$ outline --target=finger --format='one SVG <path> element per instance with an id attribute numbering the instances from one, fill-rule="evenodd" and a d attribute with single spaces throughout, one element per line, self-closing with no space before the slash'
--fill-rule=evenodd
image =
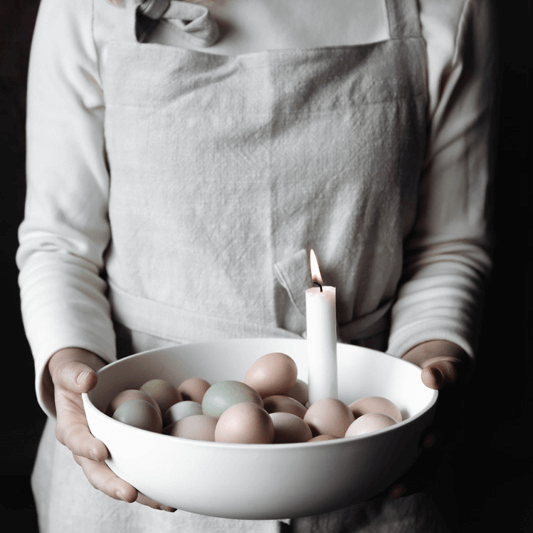
<path id="1" fill-rule="evenodd" d="M 48 365 L 48 369 L 53 382 L 56 387 L 63 387 L 74 392 L 87 392 L 95 386 L 97 380 L 95 371 L 105 366 L 105 362 L 97 355 L 89 351 L 77 348 L 65 348 L 55 353 L 50 359 Z"/>
<path id="2" fill-rule="evenodd" d="M 168 512 L 175 512 L 176 510 L 175 508 L 171 507 L 161 504 L 139 492 L 137 498 L 137 503 L 148 506 L 154 509 L 167 511 Z"/>
<path id="3" fill-rule="evenodd" d="M 96 461 L 104 461 L 109 455 L 106 446 L 92 435 L 89 429 L 83 406 L 82 398 L 79 394 L 68 391 L 66 389 L 56 388 L 55 393 L 55 398 L 57 418 L 56 431 L 56 437 L 62 444 L 66 446 L 74 453 Z"/>
<path id="4" fill-rule="evenodd" d="M 115 499 L 125 501 L 130 503 L 135 502 L 138 496 L 137 490 L 131 485 L 114 474 L 106 463 L 92 461 L 84 457 L 74 455 L 74 458 L 81 467 L 85 475 L 92 486 L 109 496 Z"/>
<path id="5" fill-rule="evenodd" d="M 97 462 L 103 462 L 109 457 L 109 453 L 104 443 L 94 437 L 90 432 L 88 428 L 85 424 L 78 424 L 70 425 L 68 422 L 57 425 L 56 432 L 56 437 L 60 443 L 66 446 L 72 453 Z"/>
<path id="6" fill-rule="evenodd" d="M 97 375 L 93 368 L 84 362 L 64 360 L 54 366 L 51 372 L 52 379 L 55 387 L 64 389 L 79 394 L 88 392 L 96 386 L 97 382 Z"/>
<path id="7" fill-rule="evenodd" d="M 449 387 L 459 382 L 463 365 L 459 359 L 451 357 L 435 357 L 425 362 L 422 366 L 422 372 L 421 377 L 424 384 L 431 389 L 438 390 Z"/>

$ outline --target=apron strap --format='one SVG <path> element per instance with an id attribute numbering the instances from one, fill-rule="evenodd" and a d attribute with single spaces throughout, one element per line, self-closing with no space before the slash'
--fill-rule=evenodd
<path id="1" fill-rule="evenodd" d="M 390 34 L 391 39 L 399 39 L 413 37 L 421 37 L 421 30 L 419 18 L 419 12 L 417 0 L 386 0 Z"/>
<path id="2" fill-rule="evenodd" d="M 152 31 L 156 31 L 163 36 L 166 34 L 171 41 L 188 47 L 203 48 L 211 46 L 217 41 L 220 35 L 218 25 L 206 6 L 191 3 L 177 0 L 121 0 L 127 12 L 127 15 L 124 19 L 124 26 L 119 25 L 114 36 L 115 40 L 121 40 L 139 42 L 144 42 Z"/>
<path id="3" fill-rule="evenodd" d="M 293 255 L 274 265 L 274 273 L 281 286 L 286 290 L 293 305 L 302 317 L 306 317 L 306 306 L 305 291 L 312 286 L 309 272 L 308 253 L 306 249 L 301 249 Z M 390 322 L 390 310 L 395 300 L 389 299 L 372 311 L 338 327 L 338 342 L 352 343 L 378 334 L 384 334 L 389 330 Z"/>
<path id="4" fill-rule="evenodd" d="M 110 283 L 108 296 L 113 312 L 113 320 L 132 330 L 149 334 L 167 340 L 180 343 L 185 342 L 211 341 L 230 338 L 263 338 L 270 337 L 297 338 L 302 339 L 300 335 L 278 327 L 246 322 L 240 322 L 227 318 L 215 317 L 189 311 L 159 302 L 132 295 Z"/>

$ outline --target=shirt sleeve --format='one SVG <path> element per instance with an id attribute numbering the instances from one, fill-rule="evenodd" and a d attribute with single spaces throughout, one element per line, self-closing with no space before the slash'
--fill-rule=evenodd
<path id="1" fill-rule="evenodd" d="M 484 285 L 491 271 L 490 205 L 492 114 L 495 82 L 493 21 L 490 2 L 486 0 L 468 0 L 458 7 L 456 2 L 424 2 L 426 10 L 420 14 L 428 46 L 429 92 L 432 96 L 427 155 L 419 189 L 419 203 L 415 227 L 405 243 L 404 273 L 392 315 L 388 352 L 399 357 L 416 345 L 426 341 L 440 339 L 452 341 L 459 345 L 472 357 L 475 352 L 476 333 Z M 453 42 L 442 31 L 443 39 L 439 38 L 440 27 L 444 28 L 454 16 L 457 20 L 456 32 L 451 34 Z"/>
<path id="2" fill-rule="evenodd" d="M 107 214 L 109 179 L 105 158 L 103 124 L 104 105 L 97 64 L 97 55 L 92 32 L 93 0 L 42 0 L 37 19 L 30 56 L 27 102 L 27 186 L 25 217 L 19 229 L 19 248 L 17 254 L 23 321 L 34 358 L 38 401 L 47 414 L 54 415 L 51 381 L 45 369 L 50 356 L 63 347 L 79 347 L 92 351 L 108 361 L 115 359 L 115 344 L 109 304 L 105 296 L 106 285 L 102 275 L 104 254 L 110 238 Z"/>

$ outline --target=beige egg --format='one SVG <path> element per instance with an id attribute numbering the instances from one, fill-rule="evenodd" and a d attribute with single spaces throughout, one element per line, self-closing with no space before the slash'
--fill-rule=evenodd
<path id="1" fill-rule="evenodd" d="M 393 402 L 388 399 L 383 397 L 374 396 L 372 397 L 366 397 L 353 402 L 348 406 L 354 415 L 355 419 L 365 414 L 372 413 L 378 413 L 385 414 L 393 418 L 398 422 L 402 422 L 402 415 L 398 407 Z"/>
<path id="2" fill-rule="evenodd" d="M 164 433 L 173 436 L 195 440 L 214 441 L 215 429 L 217 422 L 216 418 L 202 414 L 198 415 L 189 416 L 173 423 L 164 429 Z"/>
<path id="3" fill-rule="evenodd" d="M 273 443 L 293 443 L 309 441 L 312 437 L 312 433 L 310 427 L 299 416 L 286 412 L 275 412 L 270 415 L 274 425 L 274 436 Z"/>
<path id="4" fill-rule="evenodd" d="M 244 383 L 256 390 L 262 398 L 275 395 L 284 395 L 293 388 L 296 382 L 298 370 L 295 361 L 289 356 L 283 353 L 274 352 L 265 355 L 256 360 L 248 370 L 244 379 Z"/>
<path id="5" fill-rule="evenodd" d="M 389 427 L 398 423 L 395 419 L 385 414 L 373 413 L 367 413 L 357 418 L 348 428 L 344 437 L 348 437 L 366 434 Z"/>
<path id="6" fill-rule="evenodd" d="M 139 389 L 151 395 L 158 404 L 162 413 L 164 413 L 174 404 L 181 400 L 181 396 L 174 385 L 173 385 L 167 381 L 160 379 L 152 379 L 143 384 Z"/>
<path id="7" fill-rule="evenodd" d="M 269 444 L 273 442 L 274 436 L 274 425 L 270 416 L 263 408 L 254 403 L 245 402 L 233 405 L 224 411 L 218 420 L 215 431 L 215 442 L 257 444 Z"/>
<path id="8" fill-rule="evenodd" d="M 162 433 L 162 419 L 158 408 L 153 406 L 150 402 L 138 399 L 133 399 L 124 402 L 117 408 L 113 414 L 113 418 L 125 424 L 152 432 Z"/>
<path id="9" fill-rule="evenodd" d="M 270 414 L 280 412 L 291 413 L 303 419 L 304 416 L 307 410 L 300 402 L 293 398 L 281 395 L 275 395 L 264 398 L 263 402 L 265 410 Z"/>
<path id="10" fill-rule="evenodd" d="M 314 436 L 321 434 L 325 434 L 343 438 L 347 429 L 354 420 L 354 416 L 346 404 L 337 399 L 331 398 L 326 398 L 317 401 L 310 406 L 305 415 L 303 420 L 310 426 Z"/>
<path id="11" fill-rule="evenodd" d="M 194 377 L 192 377 L 183 381 L 178 387 L 178 391 L 184 401 L 194 401 L 201 404 L 204 395 L 211 385 L 210 383 L 203 379 Z"/>
<path id="12" fill-rule="evenodd" d="M 340 437 L 336 437 L 331 435 L 317 435 L 309 440 L 308 442 L 312 443 L 313 442 L 317 442 L 333 440 L 336 440 Z"/>
<path id="13" fill-rule="evenodd" d="M 118 407 L 123 403 L 127 401 L 135 399 L 147 401 L 153 405 L 161 415 L 159 406 L 152 396 L 145 392 L 135 389 L 127 389 L 117 394 L 109 404 L 107 408 L 106 413 L 108 416 L 112 416 Z"/>
<path id="14" fill-rule="evenodd" d="M 309 401 L 309 397 L 308 384 L 304 381 L 298 378 L 296 382 L 292 389 L 286 395 L 295 399 L 303 405 L 305 406 Z"/>

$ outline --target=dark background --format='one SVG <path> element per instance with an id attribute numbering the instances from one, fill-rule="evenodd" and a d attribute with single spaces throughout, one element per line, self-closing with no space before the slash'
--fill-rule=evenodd
<path id="1" fill-rule="evenodd" d="M 533 242 L 530 145 L 531 89 L 529 82 L 531 41 L 528 37 L 529 27 L 530 1 L 510 2 L 499 0 L 495 2 L 498 14 L 500 74 L 499 78 L 500 96 L 497 110 L 496 175 L 494 198 L 495 267 L 485 303 L 478 370 L 467 395 L 464 412 L 466 422 L 464 440 L 458 443 L 455 453 L 455 481 L 463 532 L 469 533 L 494 529 L 512 532 L 533 531 L 533 366 L 530 319 L 533 266 L 531 247 Z M 2 331 L 4 339 L 2 354 L 0 421 L 0 469 L 2 493 L 0 508 L 2 523 L 15 519 L 19 530 L 34 531 L 36 524 L 29 479 L 44 418 L 35 400 L 33 363 L 21 323 L 16 267 L 14 257 L 17 244 L 17 228 L 22 218 L 25 188 L 24 153 L 25 90 L 30 42 L 39 0 L 0 0 L 0 144 L 2 167 L 2 218 L 0 226 L 1 246 L 2 301 L 5 306 Z"/>

